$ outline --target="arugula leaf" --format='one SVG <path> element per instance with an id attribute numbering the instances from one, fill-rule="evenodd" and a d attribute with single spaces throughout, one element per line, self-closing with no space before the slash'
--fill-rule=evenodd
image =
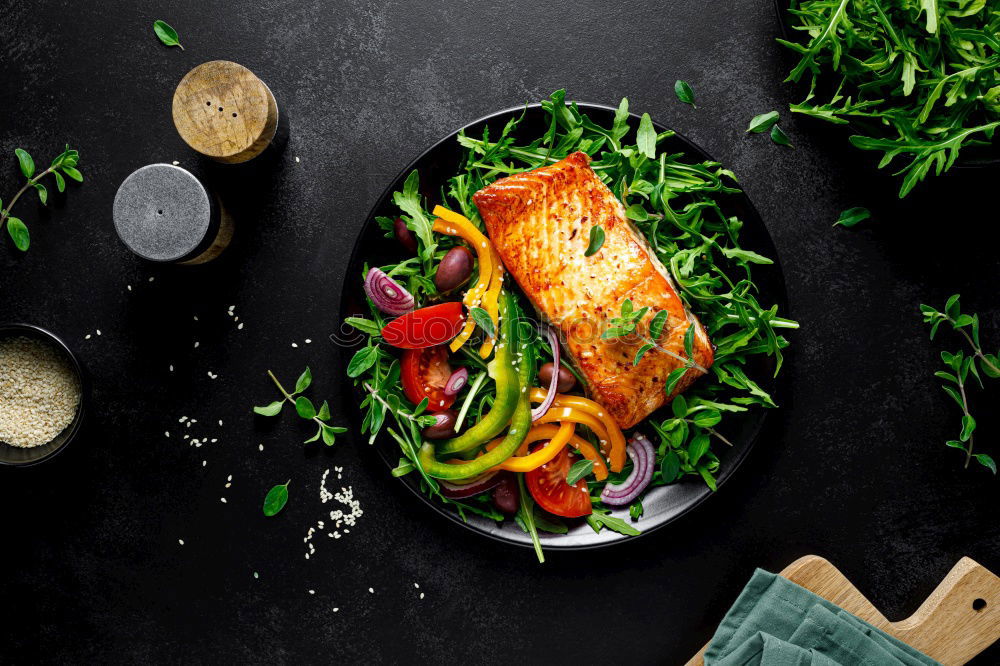
<path id="1" fill-rule="evenodd" d="M 656 155 L 656 133 L 649 113 L 644 113 L 641 118 L 638 130 L 637 141 L 638 150 L 650 159 L 655 159 Z"/>
<path id="2" fill-rule="evenodd" d="M 381 328 L 376 323 L 371 320 L 360 317 L 349 317 L 344 319 L 344 323 L 351 326 L 356 329 L 371 336 L 377 336 L 381 335 Z"/>
<path id="3" fill-rule="evenodd" d="M 596 510 L 585 518 L 595 532 L 600 533 L 601 529 L 605 527 L 621 534 L 631 536 L 641 535 L 641 531 L 630 525 L 625 521 L 619 518 L 600 512 Z"/>

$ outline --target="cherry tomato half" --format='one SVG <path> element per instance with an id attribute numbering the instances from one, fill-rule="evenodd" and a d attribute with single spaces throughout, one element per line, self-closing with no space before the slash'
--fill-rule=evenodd
<path id="1" fill-rule="evenodd" d="M 567 483 L 567 474 L 576 457 L 570 454 L 569 449 L 563 449 L 553 460 L 535 469 L 525 473 L 525 481 L 531 495 L 541 508 L 555 515 L 572 518 L 592 514 L 592 505 L 586 480 L 582 479 L 572 486 Z"/>
<path id="2" fill-rule="evenodd" d="M 435 346 L 449 341 L 459 333 L 465 322 L 465 317 L 462 302 L 449 302 L 419 309 L 399 317 L 388 323 L 382 330 L 382 336 L 387 343 L 398 348 L 407 349 L 417 349 Z"/>
<path id="3" fill-rule="evenodd" d="M 448 351 L 446 346 L 435 346 L 422 349 L 410 349 L 403 354 L 400 370 L 400 374 L 404 392 L 408 399 L 416 405 L 426 397 L 428 401 L 427 411 L 431 413 L 447 409 L 455 402 L 456 396 L 444 394 L 444 389 L 452 372 L 448 360 Z"/>

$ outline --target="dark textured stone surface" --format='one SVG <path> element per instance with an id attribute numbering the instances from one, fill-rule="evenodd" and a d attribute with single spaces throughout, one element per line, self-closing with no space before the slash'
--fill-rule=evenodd
<path id="1" fill-rule="evenodd" d="M 447 3 L 277 2 L 264 5 L 188 1 L 155 10 L 119 0 L 87 4 L 0 1 L 5 36 L 0 45 L 0 193 L 8 198 L 18 179 L 12 149 L 24 146 L 43 164 L 69 142 L 81 151 L 86 182 L 42 208 L 28 198 L 17 205 L 33 236 L 26 256 L 0 243 L 0 318 L 35 322 L 65 337 L 87 366 L 93 387 L 86 435 L 52 462 L 30 470 L 2 470 L 4 661 L 473 661 L 680 663 L 704 642 L 755 566 L 778 569 L 799 555 L 818 552 L 832 560 L 892 619 L 908 615 L 962 554 L 1000 571 L 1000 513 L 996 480 L 981 470 L 962 470 L 956 453 L 942 444 L 956 433 L 957 413 L 931 375 L 939 361 L 915 307 L 961 290 L 968 308 L 980 311 L 989 346 L 1000 344 L 995 174 L 956 171 L 902 203 L 868 156 L 844 149 L 842 134 L 795 119 L 783 121 L 795 151 L 743 133 L 750 116 L 797 100 L 803 92 L 781 82 L 790 61 L 773 41 L 779 27 L 767 0 L 711 10 L 702 2 Z M 560 86 L 576 99 L 613 103 L 626 94 L 634 107 L 683 132 L 736 171 L 769 227 L 784 264 L 792 315 L 803 323 L 788 362 L 787 396 L 739 475 L 700 510 L 647 538 L 605 551 L 554 554 L 540 567 L 527 550 L 502 547 L 434 518 L 390 477 L 357 437 L 346 436 L 331 450 L 299 445 L 308 433 L 287 413 L 276 422 L 254 421 L 248 406 L 275 397 L 264 370 L 292 379 L 308 362 L 316 373 L 314 394 L 348 408 L 336 350 L 330 344 L 349 245 L 383 184 L 428 144 L 455 127 L 499 108 L 539 98 Z M 143 164 L 176 160 L 223 193 L 240 222 L 233 244 L 220 259 L 204 267 L 151 266 L 134 257 L 117 239 L 110 214 L 114 193 L 124 177 Z M 247 65 L 271 87 L 291 120 L 288 148 L 272 164 L 219 170 L 196 159 L 171 127 L 170 100 L 175 84 L 194 64 L 224 57 Z M 338 465 L 366 511 L 358 526 L 339 541 L 316 536 L 317 554 L 304 560 L 304 534 L 325 512 L 316 492 L 323 470 Z M 998 454 L 994 390 L 977 397 L 982 449 Z M 258 509 L 268 487 L 292 477 L 291 502 L 280 517 L 265 520 Z M 841 209 L 867 204 L 881 220 L 852 232 L 829 227 Z M 177 27 L 186 51 L 161 47 L 149 26 L 158 17 Z M 693 83 L 699 107 L 677 103 L 671 87 L 678 77 Z M 197 450 L 178 439 L 183 432 L 220 439 Z M 199 420 L 189 431 L 178 426 L 183 414 Z M 234 303 L 244 331 L 225 315 Z M 1000 662 L 996 647 L 978 663 Z"/>

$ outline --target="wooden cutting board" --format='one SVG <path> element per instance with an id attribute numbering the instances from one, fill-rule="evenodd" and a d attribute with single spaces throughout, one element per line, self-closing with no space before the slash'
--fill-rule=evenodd
<path id="1" fill-rule="evenodd" d="M 947 666 L 958 666 L 966 663 L 1000 638 L 1000 578 L 968 557 L 962 558 L 912 616 L 897 622 L 891 622 L 875 608 L 839 570 L 823 557 L 808 555 L 797 560 L 781 571 L 781 575 L 905 642 Z M 701 666 L 707 645 L 686 664 L 692 666 Z"/>

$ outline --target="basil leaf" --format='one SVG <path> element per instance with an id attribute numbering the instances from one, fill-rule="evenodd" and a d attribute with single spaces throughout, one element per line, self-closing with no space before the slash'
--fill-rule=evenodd
<path id="1" fill-rule="evenodd" d="M 64 166 L 60 168 L 66 176 L 78 182 L 83 182 L 83 174 L 76 169 L 68 166 Z"/>
<path id="2" fill-rule="evenodd" d="M 277 485 L 271 488 L 265 497 L 263 504 L 263 512 L 265 516 L 270 517 L 274 516 L 282 510 L 286 504 L 288 499 L 288 482 L 285 484 Z"/>
<path id="3" fill-rule="evenodd" d="M 575 486 L 580 480 L 592 473 L 594 465 L 594 461 L 587 459 L 576 461 L 567 472 L 566 482 L 571 486 Z"/>
<path id="4" fill-rule="evenodd" d="M 300 393 L 310 386 L 312 379 L 310 368 L 307 366 L 297 380 L 293 394 L 297 394 Z"/>
<path id="5" fill-rule="evenodd" d="M 685 374 L 688 368 L 686 367 L 681 367 L 672 371 L 668 376 L 665 386 L 665 391 L 668 396 L 673 393 L 677 385 Z"/>
<path id="6" fill-rule="evenodd" d="M 275 401 L 265 406 L 254 406 L 253 409 L 254 413 L 264 416 L 275 416 L 281 411 L 284 401 Z"/>
<path id="7" fill-rule="evenodd" d="M 664 310 L 659 310 L 650 322 L 649 331 L 650 337 L 654 340 L 658 340 L 666 323 L 668 316 L 668 311 Z"/>
<path id="8" fill-rule="evenodd" d="M 776 123 L 771 129 L 770 136 L 772 141 L 776 144 L 789 147 L 793 147 L 789 139 L 782 129 Z"/>
<path id="9" fill-rule="evenodd" d="M 20 169 L 24 177 L 29 179 L 35 174 L 35 164 L 32 157 L 24 150 L 18 147 L 15 152 L 19 162 Z"/>
<path id="10" fill-rule="evenodd" d="M 347 373 L 349 377 L 354 378 L 359 376 L 374 365 L 378 357 L 378 347 L 366 347 L 358 350 L 352 358 L 348 365 Z"/>
<path id="11" fill-rule="evenodd" d="M 670 449 L 664 456 L 661 465 L 661 475 L 663 482 L 669 484 L 676 481 L 680 472 L 680 459 L 677 453 Z"/>
<path id="12" fill-rule="evenodd" d="M 757 115 L 753 117 L 746 131 L 748 133 L 760 133 L 769 130 L 779 119 L 780 115 L 778 111 L 769 111 L 769 112 Z"/>
<path id="13" fill-rule="evenodd" d="M 840 216 L 833 226 L 852 227 L 864 220 L 868 219 L 872 216 L 870 212 L 867 208 L 861 207 L 854 207 L 841 212 Z"/>
<path id="14" fill-rule="evenodd" d="M 637 366 L 640 362 L 642 358 L 647 352 L 655 347 L 655 344 L 646 343 L 640 347 L 635 356 L 633 360 L 633 366 Z"/>
<path id="15" fill-rule="evenodd" d="M 690 105 L 694 108 L 696 108 L 694 101 L 694 93 L 692 87 L 687 82 L 680 80 L 676 80 L 674 87 L 675 95 L 679 101 Z"/>
<path id="16" fill-rule="evenodd" d="M 599 251 L 603 245 L 605 240 L 605 233 L 603 229 L 600 225 L 595 225 L 591 227 L 588 247 L 585 252 L 585 257 L 590 257 Z"/>
<path id="17" fill-rule="evenodd" d="M 304 419 L 311 419 L 316 416 L 316 410 L 312 402 L 306 396 L 299 396 L 295 402 L 295 407 L 299 416 Z"/>
<path id="18" fill-rule="evenodd" d="M 494 324 L 489 314 L 486 310 L 480 307 L 474 307 L 470 309 L 470 316 L 477 325 L 491 338 L 495 337 L 495 329 Z"/>
<path id="19" fill-rule="evenodd" d="M 168 24 L 161 20 L 156 20 L 153 24 L 153 30 L 156 35 L 165 46 L 179 46 L 183 51 L 183 47 L 179 41 L 179 37 L 176 31 Z"/>
<path id="20" fill-rule="evenodd" d="M 25 251 L 29 248 L 30 240 L 28 229 L 19 218 L 9 217 L 7 220 L 7 230 L 15 245 L 20 251 Z"/>
<path id="21" fill-rule="evenodd" d="M 641 117 L 637 135 L 637 147 L 640 152 L 650 159 L 655 159 L 656 155 L 656 141 L 657 135 L 650 116 L 648 113 L 644 113 Z"/>

